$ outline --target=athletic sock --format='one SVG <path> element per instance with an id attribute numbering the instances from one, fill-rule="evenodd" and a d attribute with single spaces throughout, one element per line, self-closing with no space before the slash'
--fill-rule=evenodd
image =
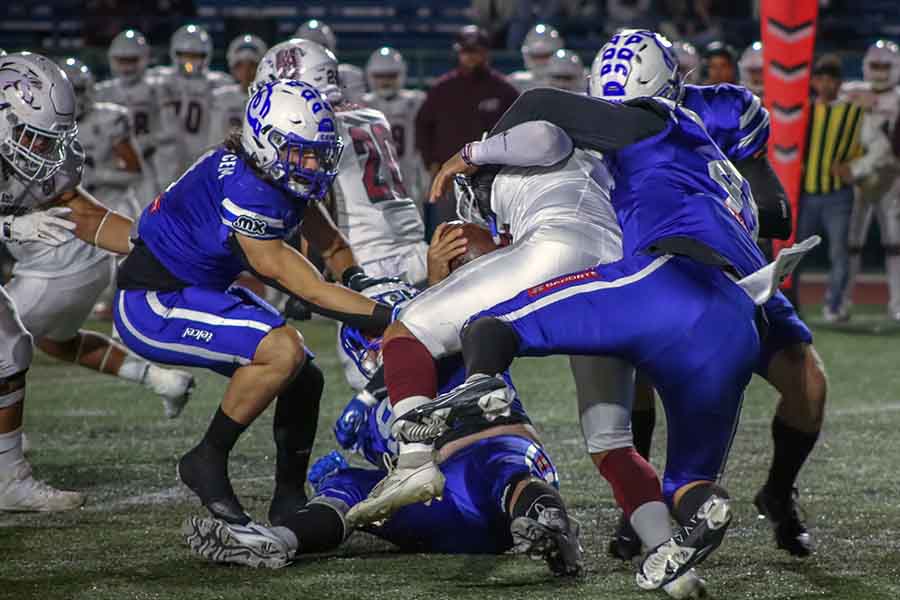
<path id="1" fill-rule="evenodd" d="M 552 486 L 544 481 L 533 479 L 524 486 L 516 499 L 515 503 L 507 507 L 507 513 L 511 521 L 518 517 L 525 516 L 536 521 L 545 508 L 557 508 L 566 513 L 565 504 L 558 491 Z M 514 488 L 517 483 L 510 485 L 510 489 Z"/>
<path id="2" fill-rule="evenodd" d="M 273 423 L 273 435 L 276 446 L 276 489 L 281 486 L 303 489 L 312 448 L 316 433 L 320 401 L 324 387 L 324 376 L 315 364 L 308 360 L 290 385 L 278 396 Z"/>
<path id="3" fill-rule="evenodd" d="M 225 414 L 220 406 L 216 411 L 200 445 L 206 447 L 227 458 L 230 452 L 236 443 L 240 435 L 245 431 L 248 426 L 237 422 L 232 419 Z"/>
<path id="4" fill-rule="evenodd" d="M 773 458 L 765 488 L 777 501 L 786 503 L 790 501 L 791 494 L 798 474 L 803 465 L 814 447 L 819 436 L 819 432 L 811 433 L 804 432 L 787 425 L 777 414 L 772 420 L 772 433 L 774 445 Z"/>
<path id="5" fill-rule="evenodd" d="M 305 554 L 328 551 L 338 547 L 343 542 L 346 533 L 344 520 L 342 515 L 337 508 L 323 502 L 319 502 L 314 500 L 295 513 L 286 517 L 279 527 L 273 528 L 273 532 L 290 546 L 296 549 L 296 554 Z"/>
<path id="6" fill-rule="evenodd" d="M 10 432 L 0 433 L 0 480 L 12 478 L 15 474 L 17 468 L 20 464 L 25 462 L 22 446 L 23 427 L 20 427 Z"/>
<path id="7" fill-rule="evenodd" d="M 150 373 L 152 368 L 160 369 L 147 361 L 139 357 L 129 353 L 125 358 L 116 376 L 123 379 L 149 386 L 151 378 Z"/>
<path id="8" fill-rule="evenodd" d="M 399 401 L 415 396 L 434 398 L 437 394 L 437 371 L 435 362 L 429 350 L 417 339 L 409 337 L 391 338 L 383 347 L 384 376 L 391 404 L 396 405 Z"/>
<path id="9" fill-rule="evenodd" d="M 632 414 L 632 431 L 634 447 L 640 456 L 649 462 L 653 435 L 656 419 L 655 407 L 652 403 L 648 410 L 634 411 Z"/>

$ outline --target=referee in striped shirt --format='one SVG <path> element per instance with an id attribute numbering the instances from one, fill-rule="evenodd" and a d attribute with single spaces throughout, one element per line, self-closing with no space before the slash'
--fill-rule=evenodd
<path id="1" fill-rule="evenodd" d="M 847 315 L 842 313 L 841 301 L 848 281 L 849 254 L 848 249 L 848 231 L 854 195 L 852 175 L 848 164 L 862 154 L 859 139 L 862 116 L 861 106 L 837 98 L 842 79 L 840 58 L 833 55 L 823 55 L 814 65 L 811 83 L 815 96 L 810 112 L 796 239 L 801 240 L 823 231 L 828 242 L 831 267 L 823 311 L 824 317 L 829 322 L 847 320 Z"/>

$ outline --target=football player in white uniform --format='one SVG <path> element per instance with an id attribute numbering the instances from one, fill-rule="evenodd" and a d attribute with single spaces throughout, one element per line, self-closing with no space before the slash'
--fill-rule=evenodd
<path id="1" fill-rule="evenodd" d="M 578 54 L 570 50 L 560 49 L 553 53 L 546 66 L 546 84 L 547 86 L 579 93 L 587 93 L 588 83 L 588 75 Z"/>
<path id="2" fill-rule="evenodd" d="M 389 122 L 405 187 L 421 209 L 430 179 L 419 152 L 415 149 L 415 122 L 416 116 L 425 99 L 424 91 L 405 88 L 407 77 L 407 65 L 401 53 L 395 49 L 388 47 L 382 47 L 371 54 L 366 66 L 366 76 L 370 92 L 363 97 L 363 104 L 382 112 Z"/>
<path id="3" fill-rule="evenodd" d="M 370 275 L 376 277 L 400 275 L 411 285 L 423 284 L 427 277 L 427 245 L 424 241 L 424 226 L 418 210 L 407 192 L 399 165 L 391 127 L 383 113 L 370 108 L 363 108 L 345 101 L 338 83 L 337 62 L 333 53 L 317 43 L 300 39 L 293 39 L 275 46 L 268 51 L 260 65 L 251 92 L 264 82 L 279 79 L 296 79 L 313 85 L 331 101 L 336 111 L 339 134 L 346 141 L 334 187 L 334 208 L 332 212 L 338 227 L 348 240 L 361 267 Z"/>
<path id="4" fill-rule="evenodd" d="M 521 92 L 540 86 L 545 85 L 546 67 L 553 53 L 564 48 L 564 41 L 557 29 L 544 24 L 538 24 L 533 27 L 526 36 L 521 49 L 525 70 L 515 71 L 509 75 L 509 82 Z"/>
<path id="5" fill-rule="evenodd" d="M 98 102 L 107 102 L 126 107 L 131 113 L 134 137 L 140 153 L 142 175 L 140 183 L 134 187 L 141 208 L 150 202 L 161 189 L 153 162 L 153 156 L 157 149 L 160 130 L 159 112 L 155 89 L 148 82 L 146 73 L 150 58 L 150 48 L 145 37 L 138 31 L 130 29 L 121 32 L 114 38 L 108 51 L 109 68 L 114 78 L 96 84 L 96 98 Z M 136 213 L 127 215 L 135 218 Z"/>
<path id="6" fill-rule="evenodd" d="M 210 109 L 214 90 L 233 82 L 227 74 L 209 70 L 213 49 L 212 41 L 208 33 L 201 27 L 192 24 L 181 27 L 173 34 L 170 45 L 170 55 L 172 67 L 160 69 L 153 74 L 151 81 L 155 88 L 161 113 L 161 123 L 165 142 L 160 144 L 155 163 L 160 183 L 164 186 L 173 181 L 193 163 L 209 145 Z"/>
<path id="7" fill-rule="evenodd" d="M 682 41 L 673 43 L 673 47 L 679 62 L 679 73 L 684 83 L 693 84 L 700 84 L 700 62 L 696 48 L 689 42 Z"/>
<path id="8" fill-rule="evenodd" d="M 257 67 L 268 48 L 267 44 L 257 36 L 245 34 L 237 37 L 230 43 L 226 55 L 229 71 L 237 83 L 219 88 L 213 91 L 212 113 L 209 131 L 209 146 L 221 143 L 232 129 L 240 128 L 248 98 L 248 89 L 255 77 Z"/>
<path id="9" fill-rule="evenodd" d="M 758 40 L 746 48 L 742 54 L 738 62 L 739 76 L 739 81 L 741 85 L 745 86 L 761 98 L 763 97 L 764 77 L 764 67 L 762 43 Z"/>
<path id="10" fill-rule="evenodd" d="M 347 101 L 354 103 L 361 103 L 363 96 L 366 92 L 366 78 L 363 70 L 356 66 L 348 63 L 339 63 L 338 68 L 338 75 L 343 98 Z M 337 55 L 337 38 L 330 26 L 319 20 L 313 19 L 302 24 L 294 34 L 294 38 L 304 39 L 318 43 Z"/>
<path id="11" fill-rule="evenodd" d="M 877 216 L 885 257 L 889 294 L 888 314 L 890 318 L 900 321 L 900 164 L 891 151 L 890 140 L 898 121 L 900 104 L 900 50 L 894 42 L 879 40 L 869 47 L 863 61 L 864 80 L 845 83 L 841 91 L 844 96 L 863 106 L 865 111 L 860 136 L 866 154 L 851 165 L 840 166 L 848 171 L 840 175 L 860 180 L 849 227 L 850 270 L 846 294 L 842 307 L 842 312 L 849 309 L 854 280 L 861 267 L 861 251 L 873 218 Z M 874 165 L 875 173 L 868 177 L 857 177 Z"/>
<path id="12" fill-rule="evenodd" d="M 26 327 L 34 327 L 34 338 L 54 346 L 54 356 L 66 357 L 74 362 L 138 381 L 150 375 L 146 361 L 136 362 L 106 337 L 77 329 L 93 305 L 93 299 L 81 300 L 88 288 L 104 287 L 109 276 L 109 268 L 93 269 L 108 258 L 105 250 L 122 254 L 129 252 L 131 220 L 103 207 L 79 185 L 84 157 L 76 138 L 75 97 L 71 84 L 55 63 L 40 55 L 24 52 L 3 57 L 0 61 L 0 236 L 17 259 L 13 280 L 0 293 L 0 504 L 0 511 L 56 511 L 76 508 L 85 502 L 82 493 L 60 491 L 34 479 L 22 452 L 22 425 L 25 376 L 32 359 L 32 336 Z M 105 279 L 98 287 L 95 277 Z M 18 311 L 13 299 L 21 301 Z"/>

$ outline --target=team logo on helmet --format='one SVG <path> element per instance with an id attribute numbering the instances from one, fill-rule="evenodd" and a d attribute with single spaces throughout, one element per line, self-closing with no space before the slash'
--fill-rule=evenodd
<path id="1" fill-rule="evenodd" d="M 255 135 L 260 135 L 262 127 L 261 119 L 264 119 L 269 113 L 271 109 L 271 99 L 273 84 L 267 84 L 255 94 L 248 104 L 247 109 L 247 121 L 250 125 Z"/>
<path id="2" fill-rule="evenodd" d="M 30 69 L 24 72 L 6 68 L 0 68 L 0 90 L 6 91 L 10 88 L 14 88 L 21 99 L 24 103 L 36 110 L 40 110 L 42 108 L 38 101 L 37 97 L 33 90 L 41 90 L 43 85 L 39 77 Z"/>

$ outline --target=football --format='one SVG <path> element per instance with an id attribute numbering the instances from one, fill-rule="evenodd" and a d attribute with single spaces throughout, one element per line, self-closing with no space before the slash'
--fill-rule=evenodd
<path id="1" fill-rule="evenodd" d="M 464 237 L 468 240 L 466 252 L 452 260 L 449 266 L 451 272 L 480 257 L 501 247 L 495 243 L 489 230 L 481 225 L 460 221 L 453 221 L 447 231 L 458 228 L 462 228 Z"/>

